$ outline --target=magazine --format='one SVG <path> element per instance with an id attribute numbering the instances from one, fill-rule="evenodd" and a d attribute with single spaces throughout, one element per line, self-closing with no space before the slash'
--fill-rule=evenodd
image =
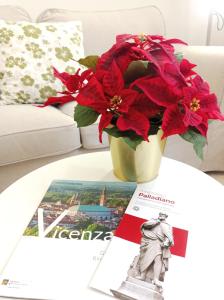
<path id="1" fill-rule="evenodd" d="M 184 216 L 184 207 L 182 202 L 167 195 L 162 194 L 145 184 L 139 184 L 127 209 L 104 256 L 101 261 L 90 283 L 90 287 L 120 299 L 135 299 L 146 300 L 154 299 L 161 300 L 182 299 L 173 297 L 178 292 L 178 288 L 183 288 L 180 277 L 174 275 L 178 272 L 183 272 L 186 266 L 187 246 L 189 235 L 189 226 Z M 172 287 L 175 281 L 175 289 Z"/>
<path id="2" fill-rule="evenodd" d="M 56 180 L 53 181 L 26 229 L 18 245 L 9 262 L 0 277 L 0 295 L 10 297 L 40 299 L 101 299 L 99 294 L 87 289 L 89 281 L 105 250 L 131 198 L 136 187 L 135 183 L 87 181 Z"/>

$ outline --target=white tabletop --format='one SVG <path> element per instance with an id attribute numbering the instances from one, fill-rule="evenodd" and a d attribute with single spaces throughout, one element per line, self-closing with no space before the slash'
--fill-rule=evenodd
<path id="1" fill-rule="evenodd" d="M 39 203 L 42 199 L 48 187 L 53 179 L 95 180 L 117 180 L 113 174 L 111 160 L 109 152 L 97 152 L 95 153 L 78 155 L 54 162 L 38 169 L 21 178 L 4 191 L 0 196 L 0 239 L 1 243 L 0 258 L 0 269 L 3 267 L 7 260 L 10 252 L 18 239 L 29 222 Z M 217 239 L 223 226 L 222 218 L 224 205 L 224 187 L 219 183 L 199 170 L 185 164 L 163 157 L 159 176 L 153 181 L 154 189 L 163 194 L 172 193 L 173 198 L 178 198 L 187 203 L 187 211 L 190 220 L 196 224 L 194 233 L 191 237 L 192 240 L 202 240 L 208 238 L 206 232 L 211 226 L 215 226 Z M 216 257 L 214 256 L 210 268 L 209 275 L 215 279 L 220 276 L 218 273 L 212 274 L 213 269 Z M 221 247 L 222 239 L 220 235 L 220 239 L 216 241 L 217 252 L 222 251 Z M 210 220 L 206 225 L 207 229 L 202 232 L 203 224 L 203 220 Z M 206 254 L 212 245 L 211 243 L 206 246 Z M 220 273 L 224 269 L 220 267 Z"/>

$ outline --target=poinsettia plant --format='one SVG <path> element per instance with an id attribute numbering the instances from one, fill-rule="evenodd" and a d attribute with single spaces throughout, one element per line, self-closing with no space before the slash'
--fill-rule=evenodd
<path id="1" fill-rule="evenodd" d="M 186 44 L 178 39 L 166 39 L 161 36 L 124 34 L 116 37 L 116 43 L 106 52 L 99 56 L 88 56 L 78 62 L 88 68 L 84 71 L 79 70 L 74 74 L 60 73 L 54 68 L 54 75 L 63 83 L 66 88 L 58 97 L 50 97 L 43 105 L 62 104 L 75 100 L 78 104 L 75 109 L 74 118 L 79 127 L 87 126 L 93 123 L 99 118 L 99 138 L 102 143 L 102 132 L 106 131 L 110 135 L 123 138 L 128 145 L 134 149 L 144 140 L 150 142 L 150 134 L 156 134 L 160 128 L 163 132 L 162 139 L 177 133 L 184 139 L 192 143 L 196 152 L 201 159 L 203 155 L 203 147 L 206 143 L 206 138 L 208 127 L 208 121 L 214 119 L 224 120 L 218 105 L 216 95 L 210 92 L 209 85 L 193 70 L 196 65 L 183 58 L 181 54 L 176 54 L 173 44 Z"/>

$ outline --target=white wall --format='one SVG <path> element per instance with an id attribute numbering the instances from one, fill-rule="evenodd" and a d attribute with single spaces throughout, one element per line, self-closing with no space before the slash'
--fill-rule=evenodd
<path id="1" fill-rule="evenodd" d="M 38 0 L 0 0 L 0 5 L 15 5 L 23 7 L 27 10 L 34 20 L 35 20 L 40 12 L 47 8 L 60 8 L 77 10 L 82 9 L 101 9 L 99 10 L 120 8 L 142 6 L 150 4 L 158 6 L 164 15 L 167 31 L 167 36 L 180 38 L 193 45 L 204 45 L 206 40 L 207 24 L 209 7 L 208 2 L 213 2 L 218 0 L 148 0 Z M 212 35 L 216 34 L 214 31 Z"/>

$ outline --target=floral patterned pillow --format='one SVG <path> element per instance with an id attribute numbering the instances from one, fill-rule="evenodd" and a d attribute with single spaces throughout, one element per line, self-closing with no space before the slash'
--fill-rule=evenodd
<path id="1" fill-rule="evenodd" d="M 0 20 L 0 88 L 1 94 L 0 105 L 11 104 L 43 103 L 49 96 L 55 96 L 57 91 L 62 91 L 61 81 L 54 79 L 52 65 L 61 72 L 66 71 L 73 74 L 81 66 L 75 61 L 84 56 L 83 45 L 83 39 L 81 29 L 81 24 L 79 21 L 47 23 L 11 22 L 7 22 Z"/>

